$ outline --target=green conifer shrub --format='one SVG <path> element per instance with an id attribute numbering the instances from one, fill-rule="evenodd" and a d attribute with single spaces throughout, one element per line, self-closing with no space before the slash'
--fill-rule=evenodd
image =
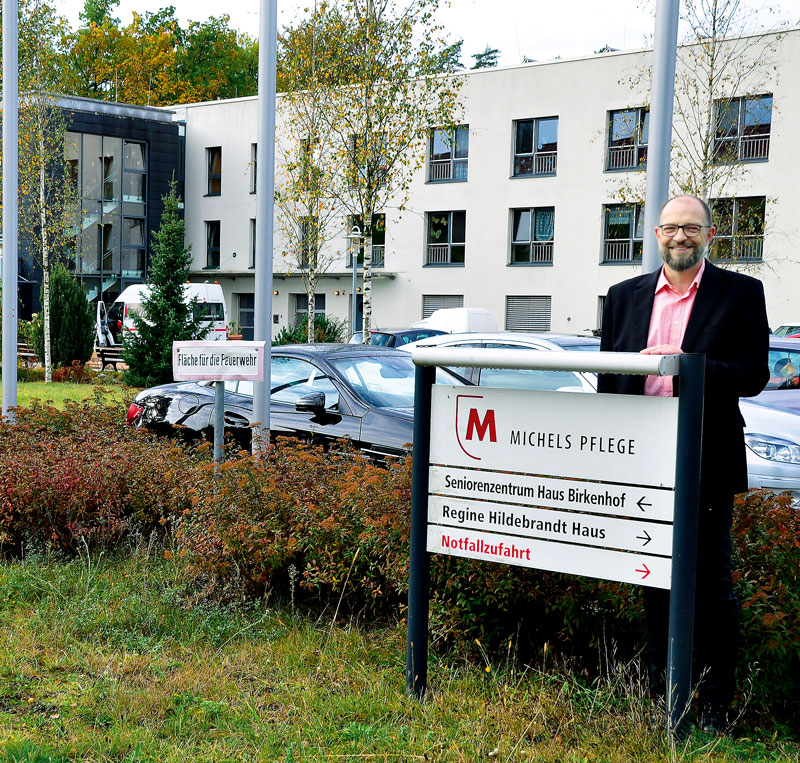
<path id="1" fill-rule="evenodd" d="M 151 291 L 142 300 L 142 315 L 133 315 L 136 332 L 127 336 L 123 346 L 123 358 L 129 369 L 125 372 L 125 381 L 132 386 L 147 387 L 172 381 L 172 342 L 204 338 L 210 325 L 194 317 L 195 300 L 184 302 L 184 288 L 188 280 L 191 262 L 190 249 L 184 245 L 185 225 L 179 214 L 179 200 L 174 181 L 167 195 L 163 197 L 164 208 L 159 229 L 154 235 L 154 250 L 147 283 Z"/>
<path id="2" fill-rule="evenodd" d="M 77 361 L 83 365 L 92 355 L 94 338 L 94 315 L 85 293 L 80 285 L 61 263 L 55 263 L 51 271 L 50 290 L 50 315 L 51 359 L 54 367 L 68 366 Z M 35 352 L 40 361 L 44 363 L 44 328 L 43 317 L 41 313 L 31 322 L 30 337 Z"/>

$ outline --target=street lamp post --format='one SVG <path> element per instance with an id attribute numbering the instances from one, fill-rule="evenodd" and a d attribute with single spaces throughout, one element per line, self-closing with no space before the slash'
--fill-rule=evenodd
<path id="1" fill-rule="evenodd" d="M 349 233 L 345 237 L 349 242 L 351 252 L 353 273 L 352 278 L 352 305 L 351 328 L 351 335 L 356 332 L 357 298 L 357 259 L 360 248 L 360 242 L 362 239 L 362 231 L 358 225 L 353 225 Z M 353 252 L 353 241 L 357 242 L 354 254 Z"/>

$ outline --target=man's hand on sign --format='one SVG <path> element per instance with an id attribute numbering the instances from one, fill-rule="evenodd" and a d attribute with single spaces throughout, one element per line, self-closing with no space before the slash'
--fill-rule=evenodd
<path id="1" fill-rule="evenodd" d="M 661 344 L 641 349 L 640 354 L 666 355 L 679 354 L 684 354 L 681 348 L 677 346 L 668 344 Z"/>

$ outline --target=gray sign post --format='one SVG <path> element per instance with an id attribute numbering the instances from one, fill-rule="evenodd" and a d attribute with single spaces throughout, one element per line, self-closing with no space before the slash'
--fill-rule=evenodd
<path id="1" fill-rule="evenodd" d="M 690 719 L 692 648 L 704 376 L 704 355 L 655 356 L 626 353 L 522 353 L 517 350 L 421 348 L 413 352 L 416 376 L 406 679 L 406 690 L 420 699 L 426 692 L 430 565 L 430 551 L 670 589 L 666 728 L 678 738 L 687 735 Z M 490 389 L 482 387 L 434 385 L 436 366 L 531 369 L 681 376 L 679 399 Z M 531 448 L 527 436 L 535 432 L 538 438 L 546 434 L 548 448 Z M 502 486 L 503 498 L 493 499 L 487 486 Z M 581 528 L 599 528 L 590 540 Z M 553 521 L 536 523 L 534 517 L 549 516 Z"/>

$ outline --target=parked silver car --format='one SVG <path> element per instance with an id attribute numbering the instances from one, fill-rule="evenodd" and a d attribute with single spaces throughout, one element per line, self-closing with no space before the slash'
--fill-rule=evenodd
<path id="1" fill-rule="evenodd" d="M 740 402 L 740 409 L 745 421 L 745 436 L 749 485 L 753 488 L 765 488 L 780 492 L 790 492 L 795 500 L 800 500 L 800 413 L 753 400 L 742 398 Z M 600 341 L 596 337 L 553 334 L 498 332 L 490 333 L 449 334 L 420 341 L 399 349 L 410 351 L 420 346 L 510 348 L 529 349 L 543 351 L 599 351 Z M 596 374 L 587 372 L 461 368 L 451 368 L 473 384 L 506 388 L 595 392 L 597 385 Z"/>

